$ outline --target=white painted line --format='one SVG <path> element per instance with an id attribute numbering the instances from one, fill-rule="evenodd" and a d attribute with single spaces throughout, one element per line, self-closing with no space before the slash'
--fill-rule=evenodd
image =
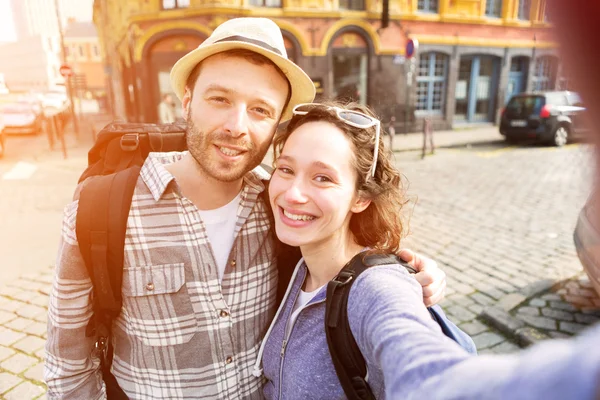
<path id="1" fill-rule="evenodd" d="M 3 180 L 22 180 L 30 178 L 37 169 L 37 165 L 25 162 L 18 162 L 12 169 L 5 173 L 2 177 Z"/>

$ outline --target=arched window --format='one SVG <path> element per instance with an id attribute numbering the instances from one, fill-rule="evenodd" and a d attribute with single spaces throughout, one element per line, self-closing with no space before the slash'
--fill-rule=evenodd
<path id="1" fill-rule="evenodd" d="M 331 61 L 333 76 L 333 86 L 332 94 L 334 98 L 343 101 L 355 101 L 361 104 L 367 104 L 368 75 L 369 55 L 369 43 L 364 35 L 357 30 L 348 30 L 336 36 L 333 40 L 331 46 Z"/>
<path id="2" fill-rule="evenodd" d="M 544 56 L 537 58 L 534 70 L 533 79 L 533 91 L 544 91 L 553 90 L 555 87 L 555 83 L 557 71 L 557 59 L 553 56 Z"/>
<path id="3" fill-rule="evenodd" d="M 440 53 L 430 52 L 420 54 L 417 82 L 417 97 L 416 110 L 424 112 L 443 112 L 445 103 L 447 82 L 448 60 L 448 56 Z"/>

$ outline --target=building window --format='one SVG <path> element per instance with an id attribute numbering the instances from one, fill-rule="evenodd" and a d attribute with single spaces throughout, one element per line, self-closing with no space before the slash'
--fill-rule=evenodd
<path id="1" fill-rule="evenodd" d="M 425 12 L 438 13 L 438 0 L 418 0 L 418 11 L 423 12 Z"/>
<path id="2" fill-rule="evenodd" d="M 162 9 L 166 10 L 180 8 L 188 8 L 190 4 L 190 0 L 162 0 Z"/>
<path id="3" fill-rule="evenodd" d="M 557 62 L 555 57 L 549 56 L 541 56 L 536 61 L 532 82 L 534 91 L 543 91 L 554 90 L 557 70 Z"/>
<path id="4" fill-rule="evenodd" d="M 438 53 L 425 53 L 420 56 L 419 62 L 417 82 L 417 99 L 416 110 L 427 112 L 442 112 L 444 108 L 446 93 L 446 84 L 448 64 L 448 56 Z"/>
<path id="5" fill-rule="evenodd" d="M 281 0 L 249 0 L 249 5 L 259 7 L 281 7 Z"/>
<path id="6" fill-rule="evenodd" d="M 359 10 L 364 11 L 365 9 L 365 4 L 364 0 L 339 0 L 339 7 L 340 9 L 349 10 Z"/>
<path id="7" fill-rule="evenodd" d="M 497 18 L 501 18 L 502 8 L 502 0 L 486 0 L 486 10 L 485 15 L 489 17 Z"/>
<path id="8" fill-rule="evenodd" d="M 519 3 L 518 18 L 521 20 L 529 20 L 530 18 L 531 0 L 520 0 Z"/>
<path id="9" fill-rule="evenodd" d="M 78 48 L 79 56 L 82 58 L 84 58 L 85 54 L 84 52 L 84 48 L 83 45 L 79 45 Z"/>
<path id="10" fill-rule="evenodd" d="M 100 56 L 99 48 L 98 45 L 94 44 L 92 47 L 93 56 L 97 58 L 101 57 Z"/>

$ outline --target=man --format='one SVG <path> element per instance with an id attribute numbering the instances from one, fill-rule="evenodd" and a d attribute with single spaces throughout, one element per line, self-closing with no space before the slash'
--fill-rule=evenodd
<path id="1" fill-rule="evenodd" d="M 175 111 L 175 106 L 172 98 L 170 94 L 164 94 L 162 100 L 159 104 L 159 119 L 160 123 L 171 123 L 175 122 L 176 118 Z"/>
<path id="2" fill-rule="evenodd" d="M 241 18 L 227 21 L 218 27 L 204 43 L 178 61 L 171 71 L 172 85 L 183 106 L 183 116 L 188 123 L 187 142 L 189 153 L 152 153 L 141 169 L 128 220 L 122 290 L 123 308 L 113 325 L 114 357 L 112 371 L 119 385 L 130 398 L 213 398 L 217 399 L 261 398 L 263 381 L 250 373 L 260 342 L 274 315 L 276 304 L 277 271 L 274 261 L 269 212 L 262 198 L 264 176 L 253 170 L 263 159 L 279 123 L 290 118 L 295 104 L 313 101 L 315 90 L 312 81 L 301 69 L 287 59 L 281 30 L 268 19 Z M 77 244 L 75 229 L 77 206 L 75 201 L 66 208 L 54 286 L 50 297 L 47 351 L 45 374 L 49 398 L 94 399 L 104 396 L 104 389 L 97 358 L 92 354 L 95 338 L 85 336 L 92 312 L 90 298 L 92 287 Z M 426 303 L 440 300 L 446 282 L 434 262 L 419 260 L 408 250 L 402 255 L 433 273 L 422 272 L 416 277 L 425 287 Z"/>

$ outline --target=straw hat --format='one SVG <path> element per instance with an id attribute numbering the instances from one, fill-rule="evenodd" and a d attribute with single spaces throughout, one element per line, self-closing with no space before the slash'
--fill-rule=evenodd
<path id="1" fill-rule="evenodd" d="M 246 49 L 265 56 L 281 69 L 289 81 L 291 88 L 290 102 L 282 114 L 282 122 L 291 118 L 294 106 L 301 103 L 312 102 L 315 95 L 315 88 L 313 82 L 304 71 L 288 59 L 280 28 L 271 20 L 266 18 L 235 18 L 227 21 L 218 26 L 204 42 L 177 61 L 173 67 L 170 75 L 171 83 L 176 95 L 181 100 L 185 92 L 186 81 L 196 65 L 204 59 L 217 53 L 235 49 Z"/>

